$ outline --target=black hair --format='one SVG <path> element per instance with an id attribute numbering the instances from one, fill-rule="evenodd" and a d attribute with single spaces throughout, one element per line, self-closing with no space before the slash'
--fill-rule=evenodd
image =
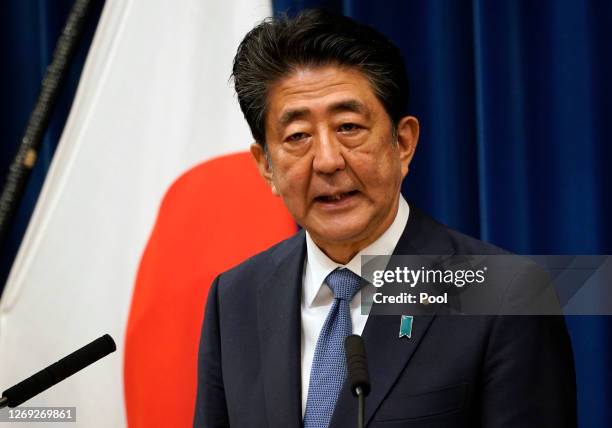
<path id="1" fill-rule="evenodd" d="M 248 123 L 254 140 L 265 147 L 265 118 L 267 107 L 267 91 L 271 85 L 300 67 L 313 67 L 333 64 L 356 68 L 368 79 L 375 94 L 382 104 L 391 120 L 394 130 L 400 118 L 405 115 L 409 96 L 409 83 L 403 59 L 399 49 L 377 30 L 341 15 L 336 15 L 320 9 L 303 10 L 294 19 L 284 15 L 268 18 L 251 30 L 240 43 L 233 64 L 232 74 L 241 109 Z"/>

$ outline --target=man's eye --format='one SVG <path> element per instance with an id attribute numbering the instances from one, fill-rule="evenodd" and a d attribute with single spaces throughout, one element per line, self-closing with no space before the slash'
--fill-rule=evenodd
<path id="1" fill-rule="evenodd" d="M 338 130 L 341 132 L 351 132 L 359 130 L 361 128 L 360 126 L 353 123 L 347 123 L 341 125 Z"/>
<path id="2" fill-rule="evenodd" d="M 286 141 L 290 142 L 294 142 L 307 138 L 307 134 L 305 133 L 299 132 L 301 133 L 296 133 L 292 134 L 286 138 Z"/>

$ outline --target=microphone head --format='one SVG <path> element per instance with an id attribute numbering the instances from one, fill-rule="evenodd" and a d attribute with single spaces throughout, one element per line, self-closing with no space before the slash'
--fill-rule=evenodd
<path id="1" fill-rule="evenodd" d="M 116 344 L 112 337 L 108 334 L 105 334 L 99 338 L 94 341 L 93 343 L 99 343 L 99 348 L 102 353 L 109 354 L 117 350 Z"/>
<path id="2" fill-rule="evenodd" d="M 368 395 L 371 389 L 364 343 L 360 335 L 350 335 L 345 340 L 345 352 L 347 364 L 348 378 L 353 395 L 358 396 L 357 388 L 360 387 L 364 396 Z"/>

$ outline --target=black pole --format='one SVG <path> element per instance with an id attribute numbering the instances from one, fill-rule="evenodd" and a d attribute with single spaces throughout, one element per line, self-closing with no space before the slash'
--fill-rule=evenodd
<path id="1" fill-rule="evenodd" d="M 358 398 L 358 405 L 357 428 L 363 428 L 365 423 L 365 397 L 369 394 L 371 387 L 364 341 L 360 335 L 349 335 L 345 340 L 345 354 L 347 365 L 348 380 L 352 394 Z"/>
<path id="2" fill-rule="evenodd" d="M 357 427 L 360 428 L 364 428 L 364 424 L 365 404 L 365 395 L 362 387 L 357 387 L 358 405 L 358 420 Z"/>
<path id="3" fill-rule="evenodd" d="M 0 409 L 7 406 L 13 408 L 19 405 L 53 386 L 116 350 L 116 344 L 110 335 L 106 334 L 84 346 L 58 361 L 54 363 L 8 389 L 3 392 L 0 401 Z"/>
<path id="4" fill-rule="evenodd" d="M 35 164 L 43 137 L 46 131 L 57 97 L 69 71 L 69 66 L 76 52 L 76 48 L 83 32 L 84 23 L 91 8 L 92 0 L 75 0 L 54 51 L 52 60 L 47 69 L 41 84 L 39 96 L 30 116 L 17 153 L 9 168 L 5 183 L 0 196 L 0 244 L 3 244 L 15 212 L 24 192 L 27 180 Z"/>

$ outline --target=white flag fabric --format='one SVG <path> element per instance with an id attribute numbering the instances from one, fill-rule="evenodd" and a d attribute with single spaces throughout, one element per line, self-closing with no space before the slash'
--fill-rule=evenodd
<path id="1" fill-rule="evenodd" d="M 208 160 L 247 150 L 252 139 L 229 83 L 232 59 L 239 41 L 253 25 L 272 13 L 268 0 L 229 0 L 225 1 L 107 0 L 82 76 L 73 106 L 30 224 L 7 283 L 0 306 L 0 385 L 10 386 L 105 333 L 110 333 L 118 345 L 118 351 L 29 401 L 27 406 L 76 406 L 77 426 L 105 427 L 126 426 L 124 371 L 125 334 L 139 265 L 166 192 L 184 172 Z M 130 425 L 147 426 L 146 419 L 137 414 L 130 418 Z M 165 312 L 180 317 L 181 308 L 169 306 Z M 132 365 L 146 367 L 147 361 L 136 360 Z M 173 426 L 171 416 L 159 426 Z M 142 337 L 154 337 L 156 331 L 147 331 Z M 211 183 L 222 191 L 225 182 Z"/>

